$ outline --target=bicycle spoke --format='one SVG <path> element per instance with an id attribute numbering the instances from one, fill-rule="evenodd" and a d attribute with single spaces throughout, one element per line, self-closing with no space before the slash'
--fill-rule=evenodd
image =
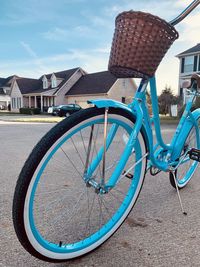
<path id="1" fill-rule="evenodd" d="M 102 224 L 103 213 L 102 212 L 102 196 L 100 195 L 98 195 L 98 202 L 100 210 L 99 213 L 99 230 L 101 228 Z"/>
<path id="2" fill-rule="evenodd" d="M 90 224 L 91 220 L 90 222 L 90 218 L 92 211 L 92 210 L 94 206 L 95 194 L 94 194 L 91 205 L 92 206 L 88 205 L 88 217 L 86 225 L 86 231 L 89 230 L 89 236 L 91 234 L 90 229 L 91 225 Z M 90 204 L 89 202 L 88 204 Z"/>
<path id="3" fill-rule="evenodd" d="M 84 140 L 82 135 L 82 131 L 80 129 L 80 133 L 83 145 L 85 152 L 86 153 L 87 153 L 86 150 L 86 148 Z"/>
<path id="4" fill-rule="evenodd" d="M 73 166 L 75 170 L 76 170 L 80 177 L 82 177 L 84 180 L 83 176 L 76 167 L 72 160 L 70 158 L 65 151 L 64 151 L 62 147 L 61 146 L 61 150 L 62 150 L 64 154 Z"/>
<path id="5" fill-rule="evenodd" d="M 70 138 L 74 147 L 76 151 L 83 166 L 85 167 L 85 164 L 80 154 L 80 153 L 77 148 L 74 142 L 72 137 Z"/>

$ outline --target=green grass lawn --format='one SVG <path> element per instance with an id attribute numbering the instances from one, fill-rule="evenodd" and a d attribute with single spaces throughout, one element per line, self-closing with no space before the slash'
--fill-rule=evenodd
<path id="1" fill-rule="evenodd" d="M 41 118 L 33 117 L 34 118 L 29 117 L 27 118 L 17 118 L 12 120 L 12 121 L 19 122 L 34 122 L 49 123 L 56 123 L 61 121 L 65 118 L 64 117 L 60 118 L 62 117 L 53 117 L 45 118 L 39 117 Z"/>
<path id="2" fill-rule="evenodd" d="M 178 123 L 180 119 L 177 117 L 172 117 L 168 116 L 160 115 L 160 119 L 161 123 L 162 123 L 177 124 L 178 124 Z"/>

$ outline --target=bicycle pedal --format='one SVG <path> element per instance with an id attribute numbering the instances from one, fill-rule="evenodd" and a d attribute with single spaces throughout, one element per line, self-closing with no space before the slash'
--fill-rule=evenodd
<path id="1" fill-rule="evenodd" d="M 200 162 L 200 150 L 195 148 L 193 148 L 188 152 L 190 159 Z"/>
<path id="2" fill-rule="evenodd" d="M 150 169 L 150 173 L 152 176 L 156 176 L 157 174 L 161 172 L 161 170 L 155 167 L 151 166 Z"/>
<path id="3" fill-rule="evenodd" d="M 132 177 L 134 176 L 130 173 L 128 173 L 124 176 L 130 179 L 134 178 Z M 124 175 L 126 173 L 125 169 L 122 174 Z"/>

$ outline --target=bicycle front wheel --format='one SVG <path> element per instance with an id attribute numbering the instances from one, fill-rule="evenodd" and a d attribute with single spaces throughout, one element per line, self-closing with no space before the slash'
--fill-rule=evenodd
<path id="1" fill-rule="evenodd" d="M 183 164 L 182 162 L 175 172 L 175 177 L 177 184 L 178 188 L 180 189 L 185 187 L 192 177 L 195 171 L 198 166 L 198 162 L 191 159 L 190 159 L 188 154 L 184 157 Z M 191 148 L 195 148 L 200 149 L 199 138 L 199 129 L 197 132 L 196 129 L 193 125 L 188 135 L 184 145 L 182 151 L 181 155 L 184 155 L 187 150 L 188 152 Z M 175 182 L 174 179 L 173 174 L 170 173 L 169 176 L 171 185 L 175 188 L 176 188 Z M 197 122 L 199 126 L 199 119 Z"/>
<path id="2" fill-rule="evenodd" d="M 116 171 L 116 167 L 125 148 L 128 139 L 134 125 L 134 119 L 129 113 L 120 109 L 109 109 L 107 121 L 107 136 L 115 127 L 115 132 L 106 150 L 105 165 L 101 154 L 105 132 L 105 109 L 90 108 L 74 114 L 57 125 L 37 144 L 25 164 L 21 172 L 16 186 L 13 204 L 13 219 L 15 230 L 20 241 L 26 250 L 38 258 L 48 261 L 61 261 L 78 257 L 87 253 L 96 248 L 109 238 L 119 227 L 128 215 L 137 199 L 144 180 L 146 165 L 146 147 L 143 134 L 139 133 L 136 143 L 122 173 L 113 189 L 106 193 L 98 190 L 98 186 L 101 182 L 104 170 L 105 184 L 109 181 L 110 176 Z M 87 184 L 83 176 L 96 160 L 99 165 L 93 170 L 92 177 L 93 184 Z M 127 176 L 122 174 L 130 170 Z"/>

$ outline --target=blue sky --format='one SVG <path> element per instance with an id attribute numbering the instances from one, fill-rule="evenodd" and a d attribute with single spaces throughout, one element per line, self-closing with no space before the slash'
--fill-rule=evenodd
<path id="1" fill-rule="evenodd" d="M 10 75 L 16 74 L 20 76 L 37 78 L 44 74 L 72 68 L 79 66 L 91 73 L 107 69 L 107 65 L 112 37 L 114 28 L 114 18 L 119 12 L 132 9 L 137 10 L 147 11 L 168 20 L 172 19 L 182 11 L 191 1 L 187 0 L 168 0 L 164 1 L 150 0 L 92 0 L 23 0 L 0 0 L 0 30 L 1 34 L 0 51 L 0 77 L 6 77 Z M 173 56 L 197 44 L 200 40 L 199 34 L 200 28 L 200 6 L 177 28 L 180 33 L 180 38 L 172 47 L 163 63 L 159 68 L 158 73 L 159 77 L 158 80 L 159 90 L 162 90 L 166 84 L 172 87 L 175 93 L 177 89 L 178 65 L 178 60 Z"/>

